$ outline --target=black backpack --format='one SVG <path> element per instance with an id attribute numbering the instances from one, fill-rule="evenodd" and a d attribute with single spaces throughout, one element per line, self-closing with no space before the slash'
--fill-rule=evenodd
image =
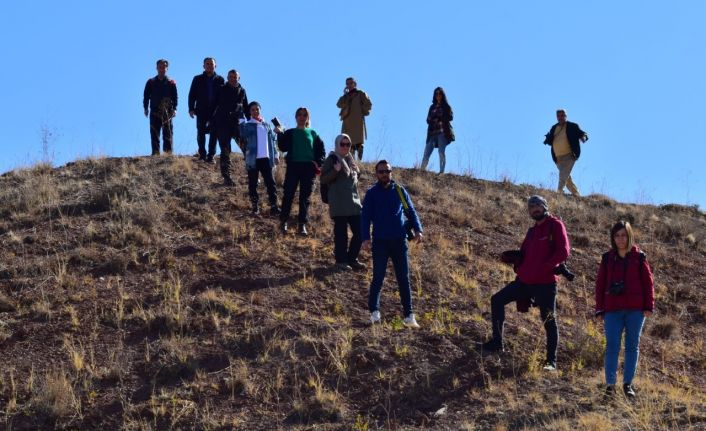
<path id="1" fill-rule="evenodd" d="M 321 201 L 325 204 L 329 204 L 329 200 L 328 196 L 329 186 L 328 184 L 322 183 L 320 180 L 320 186 L 319 190 L 320 190 Z M 329 155 L 328 158 L 334 157 L 336 156 Z"/>

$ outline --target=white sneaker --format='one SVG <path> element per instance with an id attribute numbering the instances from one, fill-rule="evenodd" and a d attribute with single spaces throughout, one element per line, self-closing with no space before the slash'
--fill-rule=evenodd
<path id="1" fill-rule="evenodd" d="M 552 363 L 547 363 L 543 366 L 543 370 L 546 371 L 556 371 L 557 369 L 556 365 L 555 365 Z"/>
<path id="2" fill-rule="evenodd" d="M 381 316 L 380 311 L 376 310 L 371 313 L 370 318 L 372 324 L 379 323 L 381 320 Z"/>
<path id="3" fill-rule="evenodd" d="M 414 314 L 412 313 L 405 318 L 404 317 L 403 324 L 406 326 L 412 328 L 420 328 L 420 326 L 417 322 Z"/>

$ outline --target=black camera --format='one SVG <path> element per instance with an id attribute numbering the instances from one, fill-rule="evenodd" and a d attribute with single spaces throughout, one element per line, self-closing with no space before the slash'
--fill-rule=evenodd
<path id="1" fill-rule="evenodd" d="M 407 240 L 410 241 L 414 239 L 415 237 L 415 232 L 412 221 L 407 219 L 404 223 L 404 227 L 406 234 Z"/>
<path id="2" fill-rule="evenodd" d="M 568 268 L 565 263 L 562 263 L 554 269 L 554 274 L 557 275 L 561 275 L 566 278 L 570 283 L 574 280 L 575 276 Z"/>
<path id="3" fill-rule="evenodd" d="M 613 282 L 609 287 L 609 294 L 615 296 L 617 296 L 623 294 L 625 287 L 624 281 L 616 281 L 618 282 Z"/>
<path id="4" fill-rule="evenodd" d="M 271 122 L 275 128 L 280 127 L 281 125 L 281 124 L 277 117 L 273 117 L 271 120 Z"/>

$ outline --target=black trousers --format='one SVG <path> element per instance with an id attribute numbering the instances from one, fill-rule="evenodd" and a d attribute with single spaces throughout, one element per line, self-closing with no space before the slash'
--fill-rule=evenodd
<path id="1" fill-rule="evenodd" d="M 315 176 L 315 167 L 313 162 L 288 162 L 284 182 L 284 191 L 282 205 L 282 211 L 280 217 L 280 221 L 287 221 L 290 215 L 292 204 L 297 187 L 299 187 L 299 208 L 298 221 L 301 225 L 308 222 L 308 208 L 310 204 L 310 199 L 314 184 Z"/>
<path id="2" fill-rule="evenodd" d="M 269 158 L 257 158 L 255 169 L 247 169 L 248 179 L 248 190 L 250 199 L 253 205 L 257 205 L 259 201 L 259 196 L 257 191 L 258 179 L 260 173 L 263 177 L 266 188 L 270 205 L 272 207 L 276 206 L 277 204 L 276 186 Z"/>
<path id="3" fill-rule="evenodd" d="M 357 216 L 342 216 L 332 217 L 334 221 L 334 252 L 336 263 L 347 263 L 357 260 L 361 245 L 360 224 L 361 218 L 358 214 Z M 352 236 L 348 244 L 348 226 L 350 226 Z"/>
<path id="4" fill-rule="evenodd" d="M 165 121 L 166 114 L 150 113 L 150 131 L 152 155 L 160 154 L 160 131 L 161 131 L 163 143 L 163 152 L 172 152 L 173 128 L 171 117 Z"/>
<path id="5" fill-rule="evenodd" d="M 556 320 L 556 300 L 557 288 L 556 283 L 529 285 L 515 280 L 496 293 L 491 298 L 491 303 L 493 338 L 496 342 L 502 343 L 504 321 L 505 319 L 505 304 L 519 300 L 533 299 L 536 305 L 540 310 L 540 315 L 544 325 L 547 341 L 547 362 L 556 364 L 556 354 L 558 342 L 558 326 Z"/>
<path id="6" fill-rule="evenodd" d="M 364 147 L 363 143 L 358 143 L 353 145 L 351 149 L 351 153 L 354 154 L 357 152 L 357 160 L 362 161 Z"/>
<path id="7" fill-rule="evenodd" d="M 231 140 L 235 139 L 237 144 L 239 137 L 239 129 L 237 124 L 226 123 L 219 126 L 218 129 L 218 142 L 220 149 L 220 165 L 221 173 L 224 178 L 230 178 L 231 162 L 230 158 L 231 150 Z"/>
<path id="8" fill-rule="evenodd" d="M 202 114 L 204 115 L 196 115 L 197 137 L 198 151 L 200 158 L 211 157 L 215 156 L 217 140 L 217 134 L 213 132 L 211 127 L 205 127 L 211 118 L 211 115 Z M 206 151 L 206 135 L 209 134 L 208 151 Z"/>

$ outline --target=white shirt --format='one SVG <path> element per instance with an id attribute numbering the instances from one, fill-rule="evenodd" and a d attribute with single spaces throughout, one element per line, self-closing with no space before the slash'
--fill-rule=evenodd
<path id="1" fill-rule="evenodd" d="M 257 148 L 256 157 L 257 159 L 264 158 L 269 158 L 268 143 L 268 135 L 266 127 L 263 123 L 251 118 L 248 122 L 257 124 Z"/>

